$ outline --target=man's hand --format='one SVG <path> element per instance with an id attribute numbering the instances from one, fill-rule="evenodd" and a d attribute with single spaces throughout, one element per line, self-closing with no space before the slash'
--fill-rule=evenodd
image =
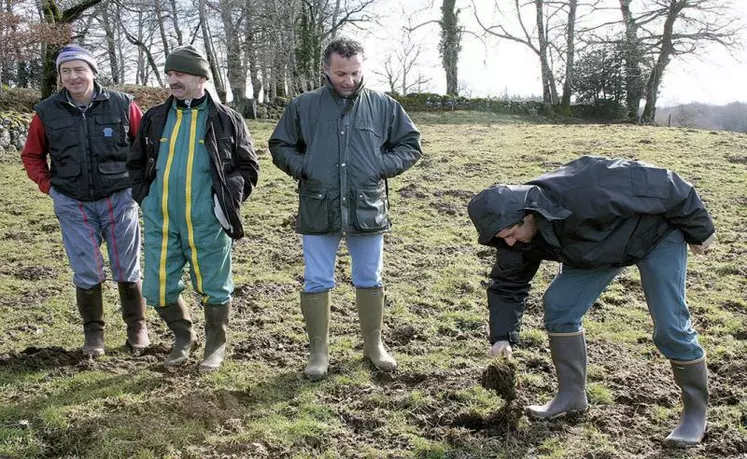
<path id="1" fill-rule="evenodd" d="M 691 244 L 689 245 L 692 252 L 696 255 L 704 255 L 711 244 L 715 241 L 716 237 L 716 233 L 715 232 L 700 245 Z"/>
<path id="2" fill-rule="evenodd" d="M 510 359 L 512 356 L 512 349 L 509 341 L 496 341 L 492 346 L 490 350 L 490 355 L 493 357 L 497 357 Z"/>

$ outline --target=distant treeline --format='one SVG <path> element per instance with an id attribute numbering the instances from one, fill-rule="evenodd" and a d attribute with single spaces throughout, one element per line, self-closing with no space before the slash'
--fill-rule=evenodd
<path id="1" fill-rule="evenodd" d="M 734 102 L 723 106 L 717 106 L 700 103 L 693 103 L 671 107 L 658 108 L 656 115 L 656 123 L 663 126 L 682 127 L 715 130 L 723 130 L 747 133 L 747 104 L 740 102 Z"/>

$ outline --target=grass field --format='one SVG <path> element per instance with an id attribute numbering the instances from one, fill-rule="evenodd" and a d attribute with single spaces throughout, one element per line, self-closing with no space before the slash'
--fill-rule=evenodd
<path id="1" fill-rule="evenodd" d="M 201 349 L 184 369 L 166 373 L 160 365 L 169 348 L 171 336 L 153 311 L 147 316 L 154 345 L 143 357 L 130 357 L 123 347 L 124 334 L 114 282 L 106 284 L 107 356 L 91 362 L 81 356 L 82 330 L 58 226 L 48 197 L 38 192 L 17 161 L 0 163 L 3 187 L 0 208 L 0 457 L 271 458 L 293 457 L 492 458 L 747 458 L 747 135 L 624 125 L 553 125 L 495 115 L 457 112 L 446 114 L 413 114 L 423 134 L 424 158 L 411 170 L 390 182 L 393 229 L 386 237 L 385 278 L 388 291 L 384 338 L 401 366 L 395 374 L 380 373 L 363 360 L 347 254 L 339 258 L 331 328 L 332 362 L 328 379 L 311 383 L 303 378 L 307 342 L 298 301 L 303 265 L 299 239 L 292 227 L 297 200 L 293 181 L 273 166 L 266 146 L 273 123 L 250 122 L 263 167 L 259 187 L 243 210 L 247 236 L 234 246 L 234 265 L 236 288 L 228 359 L 221 372 L 202 376 L 197 370 Z M 541 327 L 541 295 L 558 266 L 544 263 L 534 283 L 525 317 L 524 346 L 515 350 L 517 398 L 510 404 L 480 384 L 484 370 L 489 366 L 485 286 L 495 253 L 476 244 L 476 234 L 465 211 L 472 194 L 496 182 L 520 183 L 584 154 L 641 159 L 676 170 L 697 186 L 715 220 L 720 240 L 708 257 L 691 257 L 688 275 L 688 297 L 696 327 L 709 357 L 711 400 L 708 431 L 703 445 L 685 452 L 664 450 L 661 441 L 678 422 L 679 400 L 668 363 L 656 350 L 651 339 L 652 327 L 635 269 L 627 269 L 604 293 L 585 319 L 589 349 L 589 412 L 565 421 L 533 422 L 522 414 L 525 405 L 552 398 L 556 385 L 545 334 Z M 202 315 L 192 294 L 188 294 L 202 339 Z"/>

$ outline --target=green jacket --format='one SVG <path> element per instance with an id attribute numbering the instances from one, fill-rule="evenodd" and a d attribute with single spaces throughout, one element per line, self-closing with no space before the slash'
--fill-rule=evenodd
<path id="1" fill-rule="evenodd" d="M 302 234 L 324 234 L 329 233 L 372 234 L 384 232 L 390 228 L 386 190 L 386 179 L 400 174 L 412 166 L 421 156 L 420 134 L 399 103 L 383 93 L 363 88 L 353 98 L 343 98 L 329 84 L 314 91 L 302 94 L 290 102 L 269 141 L 269 148 L 275 165 L 299 182 L 299 205 L 296 230 Z"/>

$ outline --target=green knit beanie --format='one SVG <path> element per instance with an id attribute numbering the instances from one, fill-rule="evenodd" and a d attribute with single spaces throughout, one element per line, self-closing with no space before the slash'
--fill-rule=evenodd
<path id="1" fill-rule="evenodd" d="M 199 76 L 209 79 L 211 74 L 209 64 L 206 58 L 198 49 L 191 45 L 185 45 L 173 49 L 166 59 L 165 66 L 165 74 L 172 70 L 192 75 Z"/>

